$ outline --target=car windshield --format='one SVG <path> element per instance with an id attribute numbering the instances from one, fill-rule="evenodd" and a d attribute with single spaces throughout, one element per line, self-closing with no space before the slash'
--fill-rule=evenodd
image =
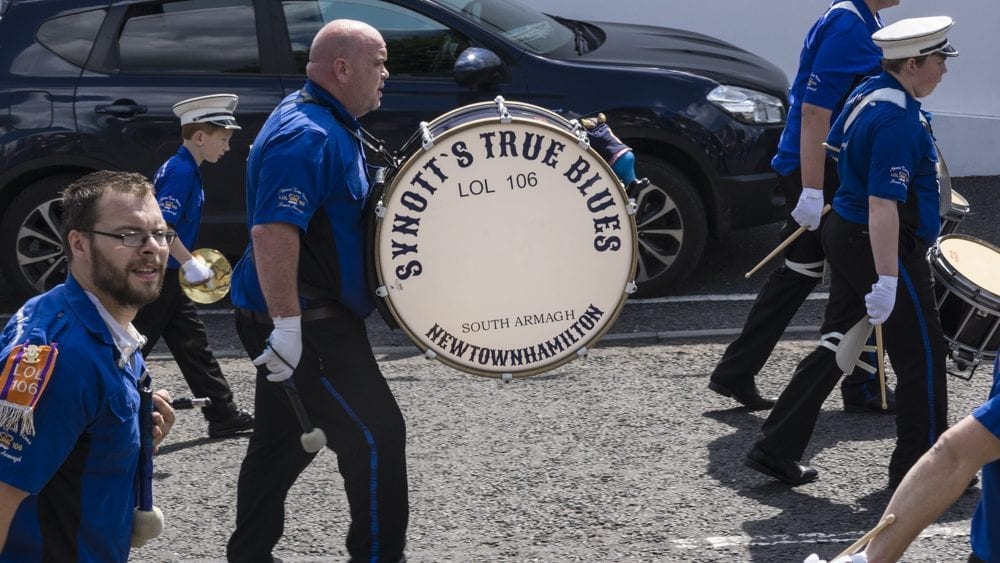
<path id="1" fill-rule="evenodd" d="M 505 38 L 531 52 L 539 54 L 551 54 L 574 46 L 576 37 L 573 31 L 560 22 L 516 0 L 436 0 L 439 4 L 475 22 L 496 32 Z"/>

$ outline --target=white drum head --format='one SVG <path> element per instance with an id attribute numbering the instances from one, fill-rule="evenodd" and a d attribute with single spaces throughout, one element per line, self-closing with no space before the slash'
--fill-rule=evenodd
<path id="1" fill-rule="evenodd" d="M 939 252 L 952 268 L 976 287 L 984 289 L 995 295 L 1000 295 L 1000 249 L 984 241 L 961 235 L 948 235 L 940 239 L 938 243 Z"/>
<path id="2" fill-rule="evenodd" d="M 383 210 L 375 231 L 376 274 L 390 311 L 414 342 L 429 355 L 461 370 L 479 375 L 520 377 L 540 373 L 570 360 L 611 326 L 623 304 L 635 269 L 635 224 L 621 183 L 604 161 L 565 128 L 553 126 L 553 114 L 535 107 L 546 119 L 515 117 L 502 123 L 493 104 L 483 104 L 483 112 L 465 111 L 467 122 L 449 128 L 410 157 L 395 176 L 382 201 Z M 507 102 L 522 109 L 534 106 Z"/>

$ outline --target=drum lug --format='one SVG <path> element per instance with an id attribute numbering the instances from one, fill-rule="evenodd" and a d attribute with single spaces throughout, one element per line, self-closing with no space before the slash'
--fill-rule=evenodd
<path id="1" fill-rule="evenodd" d="M 626 284 L 625 289 L 625 293 L 630 295 L 634 294 L 637 290 L 637 285 L 635 281 L 631 281 Z"/>
<path id="2" fill-rule="evenodd" d="M 589 137 L 587 136 L 585 128 L 582 125 L 576 118 L 570 121 L 572 127 L 571 134 L 577 138 L 579 146 L 584 150 L 588 150 L 590 147 Z"/>
<path id="3" fill-rule="evenodd" d="M 504 124 L 508 124 L 512 122 L 512 118 L 505 104 L 505 99 L 501 96 L 497 96 L 494 100 L 497 106 L 498 114 L 500 118 L 500 122 Z"/>
<path id="4" fill-rule="evenodd" d="M 585 346 L 580 347 L 576 352 L 577 357 L 581 359 L 585 359 L 588 356 L 589 352 L 588 348 Z"/>
<path id="5" fill-rule="evenodd" d="M 384 284 L 380 286 L 375 289 L 375 293 L 378 297 L 382 298 L 386 298 L 387 297 L 389 293 L 387 288 Z"/>
<path id="6" fill-rule="evenodd" d="M 433 350 L 431 349 L 427 349 L 424 353 L 425 358 L 429 360 L 433 360 L 437 358 L 437 353 Z"/>
<path id="7" fill-rule="evenodd" d="M 387 209 L 381 200 L 376 204 L 374 211 L 375 215 L 379 218 L 384 218 L 387 213 Z"/>
<path id="8" fill-rule="evenodd" d="M 636 215 L 638 207 L 636 200 L 633 198 L 629 198 L 626 206 L 626 210 L 629 215 Z"/>
<path id="9" fill-rule="evenodd" d="M 506 383 L 510 383 L 511 382 L 513 378 L 512 373 L 503 373 L 502 372 L 501 377 L 502 382 Z"/>
<path id="10" fill-rule="evenodd" d="M 419 126 L 420 132 L 422 139 L 422 150 L 428 151 L 433 148 L 434 144 L 433 136 L 430 131 L 428 122 L 420 122 Z"/>

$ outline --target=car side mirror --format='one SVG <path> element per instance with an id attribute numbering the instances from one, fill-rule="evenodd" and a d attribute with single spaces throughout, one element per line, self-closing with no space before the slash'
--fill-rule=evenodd
<path id="1" fill-rule="evenodd" d="M 502 60 L 493 52 L 487 49 L 476 47 L 469 47 L 462 51 L 458 56 L 454 66 L 455 81 L 461 86 L 473 89 L 483 89 L 497 84 L 508 78 L 508 71 Z"/>

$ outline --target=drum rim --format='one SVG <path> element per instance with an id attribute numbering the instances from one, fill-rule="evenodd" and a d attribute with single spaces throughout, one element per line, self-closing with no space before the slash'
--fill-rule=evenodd
<path id="1" fill-rule="evenodd" d="M 631 262 L 627 278 L 613 311 L 608 314 L 604 323 L 590 338 L 573 347 L 559 359 L 525 370 L 485 370 L 466 363 L 456 361 L 449 357 L 435 352 L 434 359 L 457 370 L 474 375 L 501 379 L 507 374 L 516 379 L 529 377 L 553 370 L 579 357 L 582 350 L 590 350 L 604 337 L 618 319 L 629 296 L 627 287 L 634 282 L 638 264 L 638 232 L 634 214 L 626 212 L 629 234 L 628 249 L 631 254 Z M 579 139 L 572 134 L 574 128 L 572 122 L 544 108 L 516 101 L 504 101 L 506 106 L 538 110 L 554 117 L 560 122 L 566 125 L 567 129 L 561 129 L 550 123 L 512 115 L 509 123 L 501 123 L 499 115 L 484 116 L 466 121 L 446 130 L 434 138 L 435 145 L 441 139 L 487 123 L 507 124 L 516 123 L 544 127 L 572 139 L 579 145 Z M 429 152 L 419 145 L 392 174 L 391 181 L 387 180 L 385 187 L 377 203 L 377 207 L 383 207 L 385 202 L 397 189 L 396 178 L 403 176 L 416 161 L 420 154 Z M 389 294 L 379 298 L 397 324 L 421 352 L 426 355 L 429 350 L 433 351 L 416 332 L 401 318 Z M 382 228 L 385 218 L 376 215 L 374 229 L 372 250 L 376 288 L 386 287 L 386 281 L 383 277 L 379 251 L 382 241 Z M 623 184 L 605 160 L 588 144 L 586 151 L 592 154 L 618 189 L 618 193 L 627 207 L 630 199 Z M 454 109 L 428 122 L 427 128 L 463 110 L 496 107 L 495 102 L 481 102 Z M 412 137 L 404 145 L 405 149 L 412 141 Z M 419 138 L 419 129 L 414 135 Z"/>
<path id="2" fill-rule="evenodd" d="M 954 233 L 941 236 L 936 243 L 930 250 L 931 256 L 930 265 L 933 273 L 937 270 L 936 265 L 941 264 L 945 272 L 951 275 L 953 279 L 961 280 L 961 285 L 955 284 L 952 279 L 947 279 L 943 277 L 934 276 L 935 281 L 970 304 L 975 305 L 984 305 L 988 311 L 1000 315 L 1000 295 L 994 293 L 986 288 L 982 288 L 972 283 L 967 276 L 963 275 L 943 254 L 940 250 L 941 243 L 953 239 L 964 240 L 982 245 L 1000 254 L 1000 248 L 987 241 L 963 234 Z M 973 291 L 968 288 L 974 288 L 979 291 Z"/>

